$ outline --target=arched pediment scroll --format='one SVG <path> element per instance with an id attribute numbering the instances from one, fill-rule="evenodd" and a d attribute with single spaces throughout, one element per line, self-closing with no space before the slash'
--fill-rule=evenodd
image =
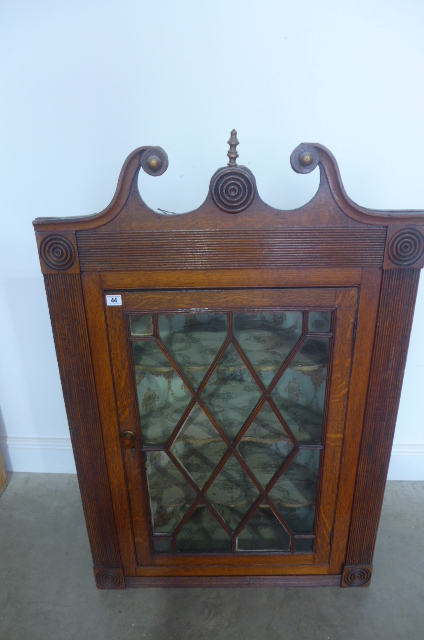
<path id="1" fill-rule="evenodd" d="M 387 225 L 404 222 L 423 224 L 424 210 L 378 210 L 362 207 L 349 198 L 344 187 L 337 162 L 333 155 L 325 146 L 315 143 L 302 143 L 292 152 L 290 160 L 293 170 L 300 174 L 309 173 L 319 166 L 321 170 L 321 183 L 325 175 L 331 195 L 336 203 L 348 217 L 363 223 L 377 225 Z"/>
<path id="2" fill-rule="evenodd" d="M 59 225 L 68 231 L 76 231 L 94 229 L 110 222 L 122 211 L 136 182 L 140 168 L 153 177 L 162 175 L 168 167 L 168 157 L 166 153 L 161 147 L 149 146 L 144 146 L 136 149 L 128 156 L 122 167 L 113 199 L 103 211 L 91 215 L 68 218 L 37 218 L 33 223 L 36 231 L 54 231 Z"/>

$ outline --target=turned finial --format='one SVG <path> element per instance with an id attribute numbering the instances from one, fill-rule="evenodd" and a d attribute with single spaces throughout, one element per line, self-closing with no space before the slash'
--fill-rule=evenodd
<path id="1" fill-rule="evenodd" d="M 237 137 L 237 133 L 235 129 L 233 129 L 228 143 L 230 147 L 229 151 L 226 153 L 229 159 L 228 166 L 236 166 L 236 160 L 239 155 L 236 148 L 239 143 Z"/>

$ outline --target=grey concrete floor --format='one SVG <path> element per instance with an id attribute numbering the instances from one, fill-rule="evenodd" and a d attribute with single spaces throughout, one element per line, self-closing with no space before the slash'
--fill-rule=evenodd
<path id="1" fill-rule="evenodd" d="M 98 591 L 95 587 L 91 565 L 91 559 L 76 477 L 71 475 L 13 474 L 6 492 L 0 498 L 0 640 L 95 640 L 148 639 L 221 640 L 238 639 L 249 640 L 300 639 L 327 640 L 362 639 L 407 640 L 424 639 L 424 483 L 390 482 L 387 487 L 374 562 L 374 573 L 371 586 L 367 589 L 311 588 L 259 589 L 135 589 L 123 591 Z"/>

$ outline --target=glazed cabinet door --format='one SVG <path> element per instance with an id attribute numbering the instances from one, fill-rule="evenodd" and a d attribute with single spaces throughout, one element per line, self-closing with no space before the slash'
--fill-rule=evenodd
<path id="1" fill-rule="evenodd" d="M 353 338 L 359 290 L 350 288 L 153 291 L 103 291 L 103 297 L 119 434 L 138 575 L 150 576 L 181 575 L 276 575 L 289 572 L 326 573 L 329 567 L 354 343 Z"/>

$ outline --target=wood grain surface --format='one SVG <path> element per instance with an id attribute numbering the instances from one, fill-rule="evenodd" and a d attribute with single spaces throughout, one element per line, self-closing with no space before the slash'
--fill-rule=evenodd
<path id="1" fill-rule="evenodd" d="M 0 495 L 4 492 L 7 486 L 7 481 L 8 481 L 6 472 L 2 455 L 0 450 Z"/>

